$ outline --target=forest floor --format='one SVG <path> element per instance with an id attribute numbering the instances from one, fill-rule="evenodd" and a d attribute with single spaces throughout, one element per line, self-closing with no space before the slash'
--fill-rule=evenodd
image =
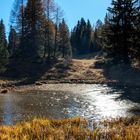
<path id="1" fill-rule="evenodd" d="M 46 84 L 56 84 L 60 83 L 79 84 L 101 84 L 118 85 L 125 86 L 123 85 L 134 86 L 140 86 L 140 71 L 138 68 L 134 68 L 128 67 L 129 66 L 123 64 L 117 65 L 103 66 L 103 65 L 99 63 L 104 60 L 103 59 L 99 57 L 94 57 L 96 58 L 83 58 L 73 59 L 68 62 L 69 61 L 59 61 L 50 67 L 45 66 L 40 64 L 36 64 L 32 65 L 32 69 L 30 69 L 28 65 L 22 65 L 20 69 L 18 65 L 18 70 L 23 71 L 25 71 L 25 73 L 29 73 L 30 71 L 30 75 L 25 78 L 16 79 L 16 78 L 13 79 L 9 78 L 0 78 L 0 92 L 1 92 L 6 89 L 9 91 L 10 90 L 16 88 L 14 87 L 19 87 L 27 85 L 34 85 L 36 86 Z M 19 73 L 17 72 L 20 72 L 15 69 L 13 69 L 15 77 Z"/>

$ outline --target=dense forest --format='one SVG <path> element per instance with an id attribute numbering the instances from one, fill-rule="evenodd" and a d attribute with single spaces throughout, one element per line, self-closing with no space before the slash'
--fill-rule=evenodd
<path id="1" fill-rule="evenodd" d="M 63 17 L 63 10 L 52 0 L 15 0 L 13 7 L 11 11 L 10 26 L 10 30 L 7 38 L 6 35 L 5 26 L 1 18 L 0 25 L 0 71 L 4 72 L 11 62 L 12 63 L 18 61 L 22 62 L 25 61 L 29 62 L 30 61 L 45 63 L 48 63 L 48 60 L 58 59 L 61 58 L 66 59 L 70 59 L 79 55 L 87 54 L 100 51 L 103 56 L 110 59 L 115 63 L 124 63 L 131 64 L 135 61 L 140 61 L 140 2 L 139 0 L 112 0 L 111 6 L 107 10 L 107 12 L 104 21 L 98 20 L 94 28 L 88 19 L 86 22 L 84 18 L 81 18 L 71 32 L 70 32 L 65 20 Z"/>

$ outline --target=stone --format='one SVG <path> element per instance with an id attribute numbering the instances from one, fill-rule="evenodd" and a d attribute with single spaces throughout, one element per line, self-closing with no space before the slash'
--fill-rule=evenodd
<path id="1" fill-rule="evenodd" d="M 4 89 L 0 92 L 3 94 L 4 94 L 8 93 L 8 89 Z"/>

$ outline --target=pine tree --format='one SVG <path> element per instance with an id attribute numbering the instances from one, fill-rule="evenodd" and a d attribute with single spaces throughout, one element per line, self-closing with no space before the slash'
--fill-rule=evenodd
<path id="1" fill-rule="evenodd" d="M 76 56 L 77 51 L 76 50 L 75 36 L 75 31 L 76 33 L 75 29 L 76 30 L 75 26 L 74 28 L 71 32 L 70 41 L 72 48 L 73 56 Z"/>
<path id="2" fill-rule="evenodd" d="M 89 20 L 87 22 L 83 19 L 85 18 L 81 18 L 81 19 L 74 28 L 71 35 L 71 42 L 74 49 L 78 55 L 81 54 L 85 54 L 89 53 L 92 47 L 93 47 L 92 43 L 93 45 L 93 30 L 91 26 L 91 24 Z"/>
<path id="3" fill-rule="evenodd" d="M 98 20 L 96 23 L 94 35 L 94 46 L 93 50 L 96 51 L 100 50 L 102 47 L 102 34 L 103 24 L 101 20 Z"/>
<path id="4" fill-rule="evenodd" d="M 88 19 L 87 23 L 87 27 L 86 31 L 87 37 L 87 45 L 88 53 L 91 53 L 89 52 L 93 50 L 93 45 L 92 47 L 93 42 L 92 44 L 93 40 L 92 41 L 93 35 L 93 33 L 92 35 L 93 31 L 90 21 Z"/>
<path id="5" fill-rule="evenodd" d="M 109 13 L 111 16 L 109 20 L 111 26 L 110 27 L 110 31 L 111 31 L 107 36 L 109 40 L 112 40 L 110 45 L 113 47 L 112 50 L 112 56 L 114 56 L 115 55 L 118 60 L 118 61 L 126 63 L 130 62 L 129 61 L 130 46 L 132 46 L 132 43 L 130 39 L 131 39 L 132 35 L 134 28 L 133 30 L 133 25 L 135 14 L 135 10 L 134 3 L 135 5 L 135 0 L 113 0 L 112 3 L 112 7 L 109 7 L 108 9 Z"/>
<path id="6" fill-rule="evenodd" d="M 137 0 L 137 2 L 135 6 L 136 8 L 136 18 L 134 23 L 135 29 L 132 40 L 133 44 L 133 46 L 131 50 L 132 52 L 132 58 L 136 58 L 136 59 L 140 60 L 140 41 L 139 37 L 140 33 L 140 0 Z"/>
<path id="7" fill-rule="evenodd" d="M 42 0 L 28 0 L 27 5 L 25 8 L 24 17 L 25 22 L 24 37 L 24 44 L 22 49 L 23 49 L 24 54 L 30 57 L 32 57 L 34 58 L 39 56 L 39 52 L 41 48 L 43 45 L 43 32 L 44 28 L 45 14 L 44 8 Z"/>
<path id="8" fill-rule="evenodd" d="M 64 19 L 63 18 L 62 23 L 61 22 L 59 26 L 60 38 L 60 48 L 62 53 L 62 57 L 65 58 L 70 58 L 72 55 L 72 51 L 70 42 L 70 38 L 68 26 L 66 24 Z"/>
<path id="9" fill-rule="evenodd" d="M 19 34 L 21 40 L 23 38 L 24 30 L 24 17 L 25 3 L 27 1 L 23 0 L 15 0 L 13 6 L 12 11 L 11 9 L 11 14 L 10 18 L 11 26 L 15 29 L 18 34 Z"/>
<path id="10" fill-rule="evenodd" d="M 101 40 L 100 44 L 101 48 L 106 55 L 106 56 L 111 57 L 113 57 L 114 52 L 113 41 L 111 37 L 112 35 L 113 37 L 113 33 L 111 29 L 112 29 L 111 26 L 112 26 L 110 21 L 111 15 L 108 13 L 107 13 L 104 20 L 104 24 L 102 25 L 101 32 L 101 36 L 100 40 Z"/>
<path id="11" fill-rule="evenodd" d="M 3 47 L 7 47 L 7 43 L 6 36 L 5 26 L 2 19 L 1 21 L 0 19 L 0 35 L 1 39 L 0 37 L 1 43 L 5 46 Z"/>
<path id="12" fill-rule="evenodd" d="M 17 34 L 14 28 L 11 26 L 10 29 L 10 31 L 8 39 L 9 40 L 8 43 L 8 48 L 10 55 L 11 56 L 12 56 L 16 53 L 15 52 L 18 48 L 18 39 Z"/>
<path id="13" fill-rule="evenodd" d="M 8 53 L 7 44 L 5 31 L 5 27 L 3 23 L 3 20 L 1 20 L 0 23 L 0 72 L 2 72 L 5 67 L 5 66 L 8 62 L 8 56 L 9 58 Z"/>
<path id="14" fill-rule="evenodd" d="M 79 45 L 80 49 L 80 54 L 86 54 L 88 52 L 87 43 L 87 37 L 86 33 L 87 25 L 86 20 L 85 22 L 84 18 L 82 18 L 80 24 L 81 22 L 80 29 L 81 34 L 79 38 L 80 38 L 80 47 Z"/>
<path id="15" fill-rule="evenodd" d="M 79 19 L 77 24 L 78 25 L 76 25 L 71 33 L 71 42 L 73 50 L 73 53 L 76 55 L 78 55 L 80 51 L 79 52 L 80 48 L 80 37 L 81 33 L 80 26 L 80 22 Z"/>

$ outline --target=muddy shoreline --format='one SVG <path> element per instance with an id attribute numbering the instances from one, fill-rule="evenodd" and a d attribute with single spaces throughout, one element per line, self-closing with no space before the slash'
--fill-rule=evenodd
<path id="1" fill-rule="evenodd" d="M 30 83 L 29 81 L 24 82 L 20 81 L 16 82 L 18 81 L 2 81 L 4 82 L 0 84 L 0 92 L 1 94 L 5 94 L 11 92 L 19 92 L 37 90 L 55 90 L 53 89 L 57 90 L 57 88 L 55 88 L 60 86 L 58 85 L 64 85 L 62 84 L 67 85 L 86 84 L 90 85 L 97 84 L 110 86 L 121 87 L 131 87 L 140 88 L 140 83 L 123 82 L 111 81 L 108 80 L 104 81 L 87 80 L 80 79 L 76 80 L 78 79 L 65 80 L 66 79 L 62 80 L 52 80 L 38 81 L 34 83 Z M 49 88 L 51 84 L 51 89 L 47 88 L 48 86 Z M 52 88 L 54 85 L 54 89 Z"/>

